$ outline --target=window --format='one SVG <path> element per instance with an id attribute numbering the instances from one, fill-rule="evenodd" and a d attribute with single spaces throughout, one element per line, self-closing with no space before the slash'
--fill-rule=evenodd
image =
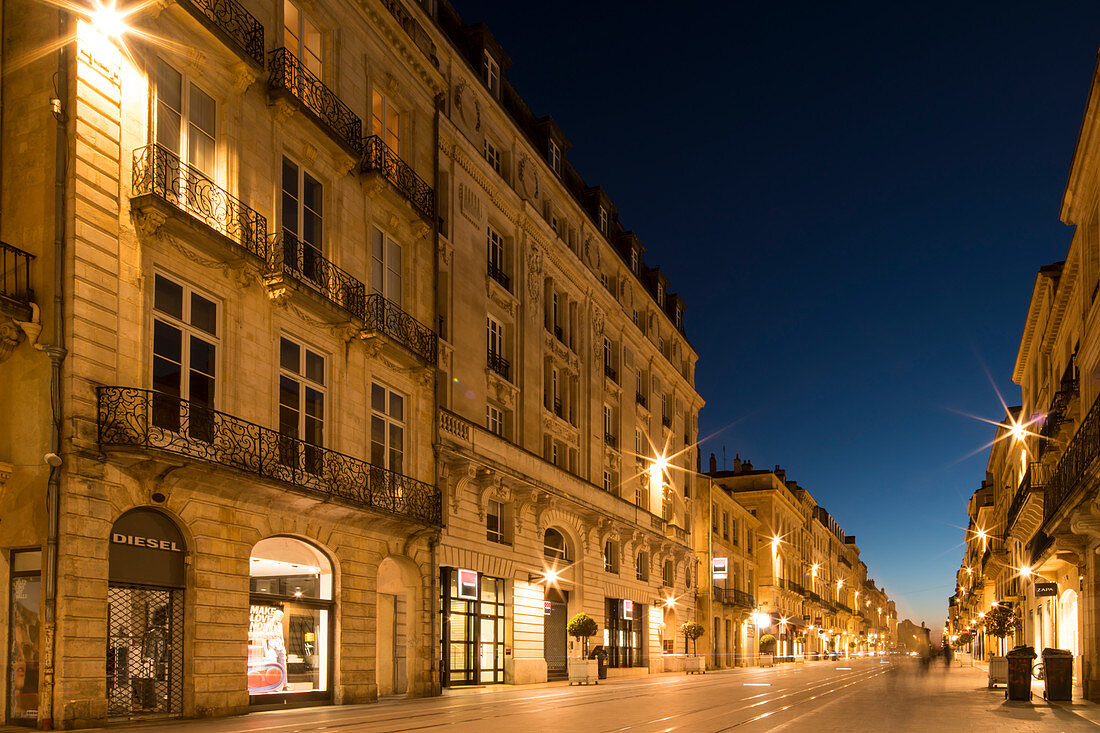
<path id="1" fill-rule="evenodd" d="M 284 264 L 320 285 L 324 279 L 322 266 L 323 241 L 323 187 L 318 181 L 285 156 L 282 163 L 282 190 L 281 205 Z"/>
<path id="2" fill-rule="evenodd" d="M 404 472 L 404 435 L 405 425 L 404 414 L 405 396 L 377 383 L 372 383 L 371 392 L 371 463 L 400 474 Z"/>
<path id="3" fill-rule="evenodd" d="M 643 551 L 638 554 L 636 561 L 636 580 L 648 581 L 649 577 L 649 562 L 648 553 Z"/>
<path id="4" fill-rule="evenodd" d="M 323 356 L 285 337 L 280 339 L 279 425 L 280 437 L 280 457 L 284 465 L 298 467 L 304 457 L 306 470 L 315 473 L 321 470 L 324 435 L 325 388 L 325 360 Z M 302 446 L 299 440 L 308 445 Z"/>
<path id="5" fill-rule="evenodd" d="M 638 457 L 644 455 L 644 450 L 643 435 L 641 429 L 637 428 L 634 430 L 635 436 L 635 452 Z"/>
<path id="6" fill-rule="evenodd" d="M 544 556 L 549 559 L 567 561 L 568 557 L 567 545 L 564 536 L 556 529 L 550 528 L 545 531 L 544 538 Z"/>
<path id="7" fill-rule="evenodd" d="M 636 248 L 632 248 L 630 254 L 630 268 L 632 272 L 637 273 L 638 271 L 638 252 Z"/>
<path id="8" fill-rule="evenodd" d="M 612 540 L 605 541 L 603 552 L 604 564 L 605 571 L 611 573 L 618 573 L 618 550 L 617 543 Z"/>
<path id="9" fill-rule="evenodd" d="M 510 289 L 510 279 L 506 273 L 504 239 L 492 226 L 487 226 L 487 263 L 489 276 L 500 284 L 506 289 Z"/>
<path id="10" fill-rule="evenodd" d="M 494 96 L 499 95 L 500 77 L 500 67 L 496 60 L 486 51 L 483 53 L 483 75 L 485 83 Z"/>
<path id="11" fill-rule="evenodd" d="M 215 403 L 218 307 L 214 301 L 159 273 L 154 278 L 154 301 L 152 387 L 156 393 L 153 398 L 153 422 L 156 426 L 175 432 L 187 431 L 191 437 L 208 441 L 212 439 L 214 425 L 211 411 Z M 190 401 L 186 406 L 181 400 Z"/>
<path id="12" fill-rule="evenodd" d="M 486 513 L 486 520 L 487 540 L 494 542 L 504 544 L 506 543 L 503 527 L 504 506 L 501 501 L 494 499 L 489 499 Z"/>
<path id="13" fill-rule="evenodd" d="M 503 357 L 505 351 L 504 346 L 504 328 L 502 324 L 491 316 L 487 316 L 487 323 L 488 354 L 498 357 Z"/>
<path id="14" fill-rule="evenodd" d="M 717 504 L 712 504 L 712 532 L 717 534 L 719 530 L 719 512 Z"/>
<path id="15" fill-rule="evenodd" d="M 303 63 L 308 71 L 318 78 L 322 77 L 323 72 L 321 42 L 321 34 L 316 25 L 290 0 L 284 0 L 284 45 L 286 49 Z"/>
<path id="16" fill-rule="evenodd" d="M 193 83 L 185 82 L 183 75 L 158 58 L 156 74 L 156 142 L 211 179 L 215 175 L 216 153 L 215 139 L 216 125 L 216 105 L 213 99 Z"/>
<path id="17" fill-rule="evenodd" d="M 600 232 L 606 236 L 608 232 L 608 214 L 607 209 L 601 206 L 598 212 L 598 225 Z"/>
<path id="18" fill-rule="evenodd" d="M 608 338 L 604 336 L 604 362 L 605 374 L 614 381 L 617 381 L 617 377 L 616 368 L 617 364 L 615 344 Z"/>
<path id="19" fill-rule="evenodd" d="M 729 539 L 729 513 L 724 511 L 722 514 L 722 535 L 723 539 Z"/>
<path id="20" fill-rule="evenodd" d="M 674 566 L 672 560 L 666 560 L 663 565 L 662 578 L 662 582 L 665 587 L 673 587 L 674 583 Z"/>
<path id="21" fill-rule="evenodd" d="M 486 406 L 486 427 L 492 434 L 504 437 L 505 423 L 504 411 L 493 405 L 490 404 Z"/>
<path id="22" fill-rule="evenodd" d="M 657 299 L 658 303 L 662 308 L 664 305 L 664 287 L 662 283 L 658 282 L 657 287 Z"/>
<path id="23" fill-rule="evenodd" d="M 371 281 L 372 292 L 377 293 L 400 306 L 403 302 L 402 267 L 402 246 L 376 227 L 372 228 Z"/>
<path id="24" fill-rule="evenodd" d="M 556 174 L 560 176 L 561 174 L 561 155 L 559 146 L 555 141 L 551 140 L 549 142 L 549 160 L 551 167 Z"/>
<path id="25" fill-rule="evenodd" d="M 614 408 L 610 405 L 604 403 L 603 410 L 603 415 L 605 442 L 613 448 L 617 447 L 617 422 Z"/>
<path id="26" fill-rule="evenodd" d="M 494 170 L 499 174 L 502 172 L 502 159 L 500 150 L 489 140 L 485 140 L 484 154 L 486 159 Z"/>
<path id="27" fill-rule="evenodd" d="M 682 321 L 682 307 L 678 305 L 675 311 L 675 325 L 678 330 L 682 330 L 683 326 Z"/>
<path id="28" fill-rule="evenodd" d="M 612 476 L 611 472 L 605 470 L 603 473 L 603 484 L 604 490 L 610 493 L 612 490 Z"/>
<path id="29" fill-rule="evenodd" d="M 371 129 L 372 135 L 378 136 L 395 153 L 400 154 L 401 131 L 400 133 L 401 114 L 383 94 L 375 88 L 372 92 L 372 110 Z"/>

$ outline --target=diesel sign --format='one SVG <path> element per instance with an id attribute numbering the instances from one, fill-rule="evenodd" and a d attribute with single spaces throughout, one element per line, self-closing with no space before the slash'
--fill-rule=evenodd
<path id="1" fill-rule="evenodd" d="M 181 550 L 174 541 L 116 533 L 112 533 L 112 541 L 113 543 L 178 552 Z"/>

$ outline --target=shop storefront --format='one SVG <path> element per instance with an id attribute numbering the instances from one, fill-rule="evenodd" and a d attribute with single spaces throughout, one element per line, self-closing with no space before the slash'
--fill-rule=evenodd
<path id="1" fill-rule="evenodd" d="M 39 648 L 41 592 L 41 549 L 15 551 L 11 553 L 11 570 L 9 631 L 8 683 L 10 687 L 6 714 L 9 723 L 36 727 L 38 718 L 38 702 Z"/>
<path id="2" fill-rule="evenodd" d="M 253 548 L 250 558 L 250 616 L 247 653 L 247 680 L 250 704 L 260 706 L 311 704 L 332 701 L 332 645 L 334 612 L 332 567 L 330 561 L 315 547 L 293 537 L 272 537 L 260 541 Z"/>
<path id="3" fill-rule="evenodd" d="M 117 720 L 179 716 L 182 712 L 183 669 L 183 622 L 186 544 L 177 526 L 167 515 L 153 509 L 136 509 L 123 514 L 112 527 L 109 546 L 108 635 L 106 666 L 108 717 Z"/>
<path id="4" fill-rule="evenodd" d="M 506 591 L 505 579 L 485 576 L 474 571 L 442 566 L 440 570 L 441 577 L 442 647 L 442 686 L 500 683 L 504 682 Z"/>
<path id="5" fill-rule="evenodd" d="M 608 598 L 606 602 L 607 623 L 604 632 L 604 645 L 608 652 L 608 666 L 613 668 L 642 667 L 648 664 L 645 653 L 646 645 L 645 620 L 647 616 L 646 605 L 629 600 Z"/>

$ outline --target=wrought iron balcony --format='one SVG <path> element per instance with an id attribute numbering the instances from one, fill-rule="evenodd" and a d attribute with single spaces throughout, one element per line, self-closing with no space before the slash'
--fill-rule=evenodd
<path id="1" fill-rule="evenodd" d="M 362 159 L 360 167 L 361 172 L 377 171 L 408 201 L 421 217 L 430 223 L 435 222 L 435 195 L 433 190 L 404 160 L 377 135 L 373 135 L 362 141 Z"/>
<path id="2" fill-rule="evenodd" d="M 562 419 L 563 415 L 563 409 L 562 400 L 559 398 L 555 398 L 553 401 L 553 411 L 556 416 Z"/>
<path id="3" fill-rule="evenodd" d="M 803 586 L 797 582 L 788 580 L 787 585 L 788 589 L 800 595 L 805 595 L 806 592 Z"/>
<path id="4" fill-rule="evenodd" d="M 1016 491 L 1007 513 L 1004 526 L 1006 532 L 1011 530 L 1024 506 L 1029 494 L 1034 491 L 1043 491 L 1046 481 L 1047 467 L 1038 462 L 1032 462 L 1029 467 Z"/>
<path id="5" fill-rule="evenodd" d="M 672 425 L 672 421 L 670 417 L 666 415 L 664 415 L 661 420 L 663 427 L 671 429 Z"/>
<path id="6" fill-rule="evenodd" d="M 434 365 L 437 360 L 438 338 L 430 329 L 406 312 L 396 303 L 377 293 L 367 296 L 363 316 L 366 328 L 383 333 L 428 363 Z"/>
<path id="7" fill-rule="evenodd" d="M 361 119 L 331 90 L 319 79 L 305 67 L 302 61 L 284 47 L 271 51 L 269 84 L 272 90 L 285 93 L 295 101 L 305 113 L 320 125 L 342 146 L 356 156 L 361 156 L 363 148 Z"/>
<path id="8" fill-rule="evenodd" d="M 13 300 L 28 304 L 34 300 L 34 293 L 30 283 L 30 263 L 36 257 L 4 242 L 0 242 L 0 296 Z"/>
<path id="9" fill-rule="evenodd" d="M 497 265 L 490 261 L 487 265 L 488 275 L 505 289 L 510 291 L 510 277 Z"/>
<path id="10" fill-rule="evenodd" d="M 1093 463 L 1100 453 L 1100 401 L 1096 399 L 1054 469 L 1044 490 L 1044 523 L 1050 521 L 1082 484 L 1082 480 L 1087 476 Z"/>
<path id="11" fill-rule="evenodd" d="M 262 260 L 268 260 L 267 219 L 221 188 L 202 172 L 180 160 L 179 156 L 159 144 L 154 144 L 133 151 L 133 197 L 152 195 L 193 218 Z"/>
<path id="12" fill-rule="evenodd" d="M 262 69 L 264 64 L 264 29 L 259 20 L 235 0 L 182 0 L 181 4 L 198 20 L 209 28 L 247 61 L 254 62 Z"/>
<path id="13" fill-rule="evenodd" d="M 560 342 L 564 344 L 566 342 L 564 341 L 563 328 L 558 325 L 553 325 L 553 333 L 556 339 Z"/>
<path id="14" fill-rule="evenodd" d="M 256 477 L 289 485 L 306 492 L 339 500 L 368 509 L 400 516 L 428 525 L 442 525 L 441 496 L 438 489 L 421 481 L 215 410 L 207 406 L 150 390 L 124 387 L 99 387 L 98 391 L 98 440 L 101 447 L 131 447 L 165 452 L 240 470 Z"/>
<path id="15" fill-rule="evenodd" d="M 739 590 L 733 590 L 733 600 L 735 605 L 750 609 L 755 607 L 755 601 L 753 595 L 747 592 Z"/>
<path id="16" fill-rule="evenodd" d="M 605 431 L 604 438 L 605 444 L 614 449 L 618 448 L 618 442 L 617 437 L 613 434 Z"/>
<path id="17" fill-rule="evenodd" d="M 487 352 L 487 364 L 488 368 L 502 377 L 506 380 L 511 382 L 510 375 L 511 362 L 498 353 L 491 350 Z"/>
<path id="18" fill-rule="evenodd" d="M 618 377 L 617 372 L 611 365 L 605 364 L 604 369 L 605 376 L 613 382 L 617 384 L 618 382 Z"/>
<path id="19" fill-rule="evenodd" d="M 273 248 L 273 264 L 276 270 L 284 272 L 353 316 L 363 319 L 366 295 L 365 285 L 360 281 L 324 257 L 315 246 L 298 238 L 294 233 L 284 230 L 281 235 L 276 236 Z"/>
<path id="20" fill-rule="evenodd" d="M 648 408 L 646 396 L 640 392 L 636 392 L 636 403 L 644 408 Z"/>

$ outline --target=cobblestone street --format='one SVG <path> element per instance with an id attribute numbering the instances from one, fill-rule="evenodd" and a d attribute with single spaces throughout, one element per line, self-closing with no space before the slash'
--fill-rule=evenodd
<path id="1" fill-rule="evenodd" d="M 927 670 L 908 660 L 839 661 L 713 672 L 704 676 L 664 675 L 628 680 L 610 680 L 596 687 L 568 687 L 561 683 L 521 687 L 493 687 L 453 690 L 438 698 L 385 700 L 375 705 L 313 708 L 261 713 L 226 719 L 143 724 L 123 728 L 130 733 L 249 733 L 260 730 L 281 733 L 371 733 L 426 730 L 516 732 L 553 731 L 638 732 L 813 730 L 817 733 L 832 731 L 1071 731 L 1100 729 L 1100 706 L 1081 701 L 1049 704 L 1042 699 L 1041 683 L 1036 683 L 1034 703 L 1005 702 L 1003 688 L 987 689 L 984 669 L 932 666 Z"/>

